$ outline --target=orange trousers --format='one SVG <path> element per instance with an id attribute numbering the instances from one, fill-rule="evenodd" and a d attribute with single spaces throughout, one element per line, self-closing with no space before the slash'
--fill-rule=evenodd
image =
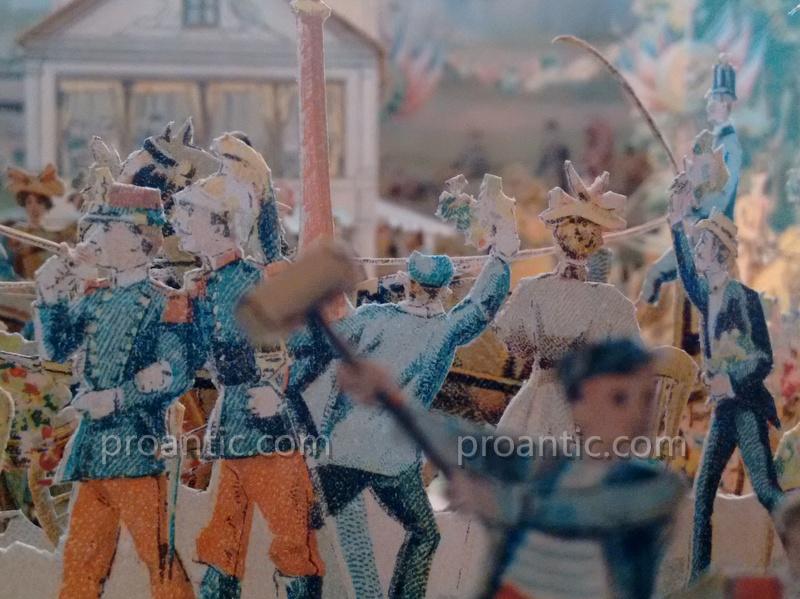
<path id="1" fill-rule="evenodd" d="M 194 599 L 194 592 L 178 555 L 168 565 L 168 528 L 166 502 L 167 492 L 167 478 L 158 476 L 124 479 L 95 480 L 79 483 L 78 494 L 72 508 L 68 534 L 64 552 L 63 574 L 60 599 L 95 599 L 100 597 L 114 560 L 121 524 L 130 532 L 138 555 L 148 568 L 152 595 L 155 599 Z"/>
<path id="2" fill-rule="evenodd" d="M 200 562 L 213 566 L 226 574 L 243 579 L 254 507 L 258 506 L 273 535 L 269 555 L 278 571 L 285 576 L 324 576 L 324 564 L 318 552 L 316 537 L 310 522 L 310 513 L 314 499 L 314 491 L 304 458 L 300 452 L 287 455 L 265 455 L 220 461 L 221 474 L 212 518 L 197 540 L 197 554 Z"/>

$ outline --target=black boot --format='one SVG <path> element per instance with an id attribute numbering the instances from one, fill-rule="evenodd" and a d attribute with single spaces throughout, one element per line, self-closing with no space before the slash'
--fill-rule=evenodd
<path id="1" fill-rule="evenodd" d="M 225 574 L 213 566 L 209 566 L 205 574 L 201 584 L 199 596 L 200 599 L 240 599 L 241 595 L 241 585 L 239 581 L 236 577 Z"/>

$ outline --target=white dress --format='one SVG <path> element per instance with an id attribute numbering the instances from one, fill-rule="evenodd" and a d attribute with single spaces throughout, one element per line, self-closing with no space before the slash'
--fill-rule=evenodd
<path id="1" fill-rule="evenodd" d="M 571 412 L 557 377 L 555 368 L 561 358 L 572 350 L 588 343 L 614 337 L 630 337 L 641 340 L 634 304 L 612 285 L 565 278 L 553 272 L 521 280 L 497 318 L 495 326 L 498 334 L 516 358 L 533 362 L 530 378 L 511 401 L 498 424 L 498 428 L 529 436 L 560 435 L 574 430 Z"/>

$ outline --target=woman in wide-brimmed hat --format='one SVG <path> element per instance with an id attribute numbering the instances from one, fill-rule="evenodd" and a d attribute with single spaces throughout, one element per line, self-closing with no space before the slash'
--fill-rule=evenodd
<path id="1" fill-rule="evenodd" d="M 12 167 L 8 168 L 6 186 L 9 192 L 15 197 L 18 204 L 26 211 L 26 222 L 15 223 L 15 228 L 58 242 L 74 240 L 75 232 L 74 226 L 58 231 L 46 226 L 45 217 L 53 207 L 55 198 L 65 194 L 65 185 L 58 175 L 54 165 L 49 164 L 38 174 Z M 8 240 L 7 245 L 10 260 L 17 276 L 27 280 L 33 279 L 35 271 L 40 267 L 50 254 L 42 249 Z"/>
<path id="2" fill-rule="evenodd" d="M 623 229 L 627 225 L 622 215 L 626 198 L 609 190 L 609 173 L 604 173 L 587 187 L 571 163 L 567 161 L 564 165 L 570 190 L 556 188 L 550 191 L 548 208 L 539 216 L 551 230 L 561 256 L 554 272 L 522 279 L 496 321 L 497 332 L 507 345 L 512 356 L 530 370 L 530 378 L 510 403 L 500 421 L 500 427 L 531 435 L 560 435 L 565 432 L 575 432 L 568 405 L 556 380 L 555 366 L 566 353 L 586 343 L 612 337 L 630 337 L 638 339 L 640 334 L 633 304 L 612 285 L 588 281 L 586 264 L 589 257 L 603 246 L 603 232 Z"/>

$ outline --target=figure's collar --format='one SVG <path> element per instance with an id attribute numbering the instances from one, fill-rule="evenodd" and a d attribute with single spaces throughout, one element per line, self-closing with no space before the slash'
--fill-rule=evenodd
<path id="1" fill-rule="evenodd" d="M 562 257 L 557 266 L 555 272 L 560 278 L 577 280 L 583 282 L 588 281 L 588 270 L 585 262 L 572 260 Z"/>
<path id="2" fill-rule="evenodd" d="M 400 309 L 410 314 L 427 318 L 434 317 L 445 313 L 444 306 L 440 300 L 426 301 L 421 301 L 417 299 L 410 299 L 399 302 L 397 305 Z"/>
<path id="3" fill-rule="evenodd" d="M 719 138 L 726 136 L 730 134 L 735 133 L 735 128 L 730 120 L 715 127 L 714 130 L 714 135 Z"/>
<path id="4" fill-rule="evenodd" d="M 204 257 L 203 260 L 204 266 L 209 270 L 219 270 L 228 265 L 238 260 L 242 260 L 243 254 L 240 248 L 234 248 L 215 256 L 209 257 Z"/>
<path id="5" fill-rule="evenodd" d="M 146 265 L 125 271 L 112 271 L 109 277 L 109 282 L 111 287 L 128 287 L 141 282 L 147 279 L 149 275 L 149 265 Z"/>

